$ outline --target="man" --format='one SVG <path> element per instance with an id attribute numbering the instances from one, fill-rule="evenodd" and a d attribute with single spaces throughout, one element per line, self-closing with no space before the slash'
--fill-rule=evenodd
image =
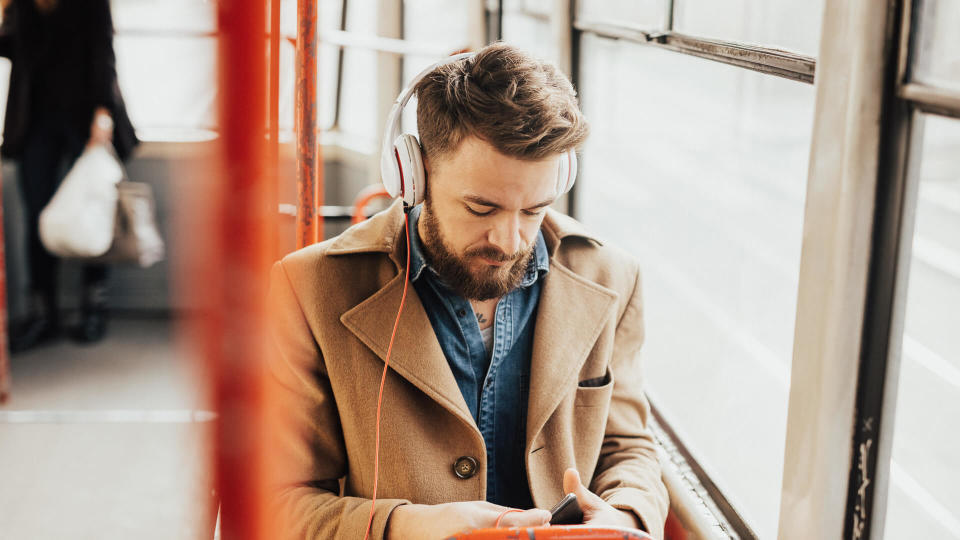
<path id="1" fill-rule="evenodd" d="M 419 130 L 427 177 L 426 201 L 409 212 L 410 286 L 391 353 L 382 402 L 379 478 L 374 478 L 377 391 L 405 283 L 407 252 L 403 211 L 400 204 L 337 237 L 289 255 L 274 267 L 271 296 L 275 337 L 279 353 L 271 363 L 280 417 L 276 441 L 281 513 L 293 536 L 316 538 L 363 538 L 377 481 L 371 538 L 442 538 L 464 530 L 493 526 L 500 515 L 504 526 L 540 526 L 550 521 L 547 509 L 569 492 L 577 493 L 587 523 L 641 528 L 660 538 L 668 505 L 653 441 L 646 425 L 650 409 L 644 396 L 638 354 L 644 334 L 637 262 L 592 238 L 577 222 L 548 208 L 555 198 L 560 157 L 583 143 L 588 131 L 569 81 L 554 68 L 504 44 L 494 44 L 469 58 L 440 66 L 416 85 Z M 510 507 L 526 511 L 503 514 Z"/>

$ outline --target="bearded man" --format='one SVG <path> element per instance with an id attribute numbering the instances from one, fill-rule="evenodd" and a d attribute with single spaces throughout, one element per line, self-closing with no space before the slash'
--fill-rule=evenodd
<path id="1" fill-rule="evenodd" d="M 281 415 L 274 446 L 280 466 L 277 502 L 291 537 L 363 539 L 372 512 L 371 538 L 442 538 L 460 531 L 495 525 L 538 526 L 550 521 L 548 509 L 568 492 L 576 493 L 587 524 L 635 527 L 661 538 L 668 503 L 651 434 L 638 355 L 643 339 L 640 275 L 636 261 L 592 237 L 578 222 L 549 208 L 556 198 L 559 161 L 585 141 L 588 129 L 569 81 L 556 69 L 508 45 L 494 44 L 467 58 L 441 65 L 416 84 L 418 126 L 427 179 L 425 203 L 410 210 L 407 230 L 401 203 L 336 237 L 287 256 L 274 267 L 271 291 L 273 328 L 278 353 L 270 362 Z M 375 479 L 377 392 L 406 280 L 408 255 L 411 290 L 399 320 L 382 397 L 379 474 Z"/>

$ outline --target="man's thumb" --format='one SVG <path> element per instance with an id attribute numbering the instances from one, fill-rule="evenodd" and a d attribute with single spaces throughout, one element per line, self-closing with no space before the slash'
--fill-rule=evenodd
<path id="1" fill-rule="evenodd" d="M 578 499 L 584 500 L 584 492 L 586 489 L 581 482 L 579 472 L 573 468 L 569 468 L 564 472 L 563 483 L 563 489 L 564 493 L 573 493 L 577 495 Z"/>

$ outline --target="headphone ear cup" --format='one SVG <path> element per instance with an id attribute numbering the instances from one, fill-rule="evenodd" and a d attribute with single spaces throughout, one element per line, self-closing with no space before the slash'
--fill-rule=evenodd
<path id="1" fill-rule="evenodd" d="M 570 157 L 569 162 L 570 169 L 569 174 L 569 181 L 566 188 L 565 193 L 570 191 L 575 183 L 578 175 L 579 169 L 578 157 L 575 150 L 572 149 L 568 151 Z"/>
<path id="2" fill-rule="evenodd" d="M 398 166 L 400 190 L 404 203 L 410 206 L 414 206 L 423 202 L 425 191 L 426 178 L 420 146 L 417 138 L 410 134 L 400 134 L 394 142 L 395 156 Z"/>
<path id="3" fill-rule="evenodd" d="M 578 170 L 578 163 L 575 151 L 571 149 L 563 155 L 560 161 L 560 165 L 558 170 L 557 187 L 557 195 L 558 197 L 570 191 L 575 182 Z"/>

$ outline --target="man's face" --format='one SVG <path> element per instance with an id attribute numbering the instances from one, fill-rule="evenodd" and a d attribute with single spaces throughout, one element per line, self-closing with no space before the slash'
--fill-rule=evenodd
<path id="1" fill-rule="evenodd" d="M 447 285 L 466 298 L 476 300 L 488 300 L 502 296 L 517 286 L 522 279 L 533 252 L 535 241 L 547 207 L 555 198 L 560 155 L 537 161 L 526 161 L 501 154 L 489 144 L 475 137 L 467 137 L 454 153 L 429 166 L 427 195 L 418 228 L 432 266 Z"/>

